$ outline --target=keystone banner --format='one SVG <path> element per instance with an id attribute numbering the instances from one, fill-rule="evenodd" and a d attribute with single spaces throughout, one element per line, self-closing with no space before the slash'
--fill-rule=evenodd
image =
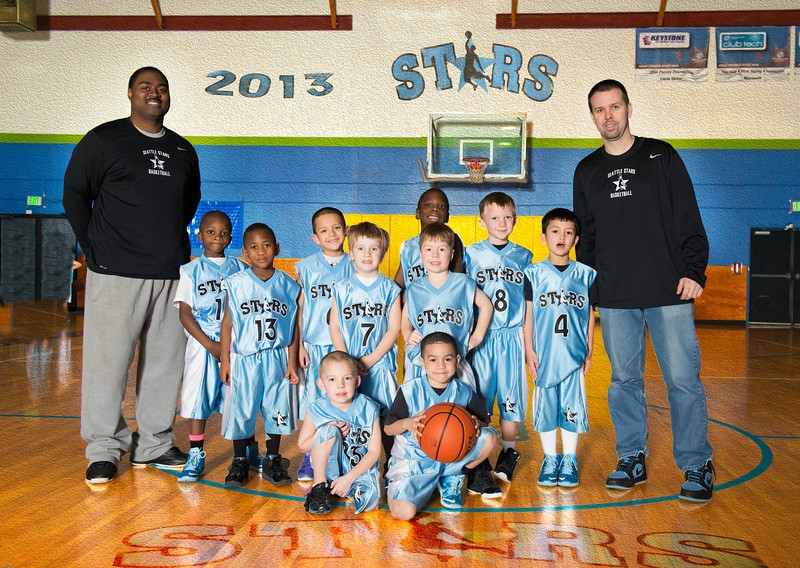
<path id="1" fill-rule="evenodd" d="M 636 81 L 671 81 L 702 82 L 707 80 L 708 68 L 709 28 L 638 28 L 636 32 Z"/>
<path id="2" fill-rule="evenodd" d="M 740 27 L 716 28 L 717 82 L 746 81 L 787 81 L 790 77 L 790 27 L 775 27 L 750 28 Z"/>

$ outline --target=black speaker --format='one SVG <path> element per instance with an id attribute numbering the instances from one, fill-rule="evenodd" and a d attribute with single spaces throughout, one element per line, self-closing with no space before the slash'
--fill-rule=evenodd
<path id="1" fill-rule="evenodd" d="M 7 303 L 29 301 L 50 298 L 67 301 L 70 297 L 71 289 L 72 268 L 76 247 L 75 237 L 66 218 L 59 216 L 4 215 L 0 219 L 0 281 L 2 285 L 1 300 Z"/>

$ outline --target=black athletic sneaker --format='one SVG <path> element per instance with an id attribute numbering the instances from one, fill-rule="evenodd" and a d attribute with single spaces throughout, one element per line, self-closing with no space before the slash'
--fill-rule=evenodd
<path id="1" fill-rule="evenodd" d="M 289 460 L 283 458 L 279 455 L 270 457 L 266 457 L 263 461 L 262 478 L 272 483 L 277 486 L 281 486 L 292 483 L 292 479 L 288 474 L 287 470 L 290 464 Z"/>
<path id="2" fill-rule="evenodd" d="M 249 480 L 249 460 L 245 457 L 234 457 L 225 479 L 225 485 L 229 487 L 241 487 Z"/>
<path id="3" fill-rule="evenodd" d="M 616 468 L 607 478 L 606 483 L 606 488 L 617 489 L 628 489 L 632 488 L 636 485 L 646 482 L 647 478 L 644 452 L 640 452 L 634 456 L 630 456 L 620 459 Z"/>
<path id="4" fill-rule="evenodd" d="M 187 454 L 182 452 L 179 448 L 173 446 L 161 455 L 153 459 L 145 461 L 131 459 L 132 466 L 137 467 L 144 467 L 150 465 L 158 468 L 173 469 L 182 469 L 186 463 L 188 458 Z"/>
<path id="5" fill-rule="evenodd" d="M 304 507 L 309 513 L 318 514 L 325 514 L 330 513 L 331 507 L 329 501 L 330 487 L 327 483 L 323 482 L 313 486 L 306 499 Z"/>
<path id="6" fill-rule="evenodd" d="M 479 494 L 483 497 L 488 498 L 499 498 L 503 496 L 502 490 L 493 482 L 490 473 L 491 467 L 487 459 L 474 469 L 467 471 L 468 475 L 468 483 L 467 488 L 470 493 Z"/>
<path id="7" fill-rule="evenodd" d="M 711 499 L 713 492 L 715 471 L 711 460 L 707 460 L 705 464 L 698 468 L 687 470 L 685 473 L 685 481 L 681 488 L 679 497 L 682 499 L 697 502 L 706 502 Z"/>
<path id="8" fill-rule="evenodd" d="M 521 454 L 514 449 L 510 447 L 501 452 L 498 458 L 493 472 L 496 477 L 507 482 L 511 482 L 515 468 L 521 456 Z"/>
<path id="9" fill-rule="evenodd" d="M 91 462 L 86 471 L 85 479 L 87 483 L 94 484 L 100 484 L 107 483 L 113 480 L 116 475 L 117 467 L 113 462 L 105 461 Z"/>

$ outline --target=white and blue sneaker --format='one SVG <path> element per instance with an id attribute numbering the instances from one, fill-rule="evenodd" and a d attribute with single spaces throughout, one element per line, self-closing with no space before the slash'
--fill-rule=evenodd
<path id="1" fill-rule="evenodd" d="M 561 454 L 555 455 L 545 454 L 542 464 L 540 474 L 537 481 L 538 485 L 542 486 L 551 487 L 557 486 L 561 460 Z"/>
<path id="2" fill-rule="evenodd" d="M 557 485 L 567 487 L 575 487 L 579 485 L 578 474 L 578 468 L 577 459 L 575 454 L 563 454 L 559 469 Z"/>
<path id="3" fill-rule="evenodd" d="M 299 468 L 296 476 L 298 481 L 314 481 L 314 472 L 310 460 L 310 453 L 304 453 L 303 460 Z"/>
<path id="4" fill-rule="evenodd" d="M 254 439 L 248 446 L 246 451 L 246 455 L 248 460 L 249 466 L 252 471 L 262 472 L 263 468 L 262 463 L 266 456 L 258 453 L 258 442 Z"/>
<path id="5" fill-rule="evenodd" d="M 463 507 L 462 492 L 462 488 L 465 477 L 464 474 L 441 477 L 437 485 L 440 496 L 440 502 L 443 507 L 450 509 L 459 509 Z"/>
<path id="6" fill-rule="evenodd" d="M 178 482 L 195 482 L 204 474 L 204 461 L 207 453 L 196 447 L 190 449 L 186 463 L 178 477 Z"/>

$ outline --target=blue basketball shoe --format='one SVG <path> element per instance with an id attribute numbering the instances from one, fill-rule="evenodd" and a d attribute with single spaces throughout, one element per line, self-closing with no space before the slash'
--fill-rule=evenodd
<path id="1" fill-rule="evenodd" d="M 546 454 L 545 453 L 537 483 L 541 486 L 552 487 L 558 485 L 558 477 L 562 455 L 561 454 L 555 455 Z"/>
<path id="2" fill-rule="evenodd" d="M 437 485 L 440 496 L 440 502 L 443 507 L 450 509 L 459 509 L 463 507 L 462 492 L 462 488 L 465 477 L 464 474 L 441 477 Z"/>
<path id="3" fill-rule="evenodd" d="M 195 482 L 204 474 L 204 461 L 207 453 L 196 447 L 190 449 L 186 464 L 177 478 L 179 482 Z"/>
<path id="4" fill-rule="evenodd" d="M 578 468 L 577 459 L 575 454 L 564 454 L 562 457 L 558 474 L 558 485 L 566 487 L 575 487 L 579 485 L 578 474 Z"/>

